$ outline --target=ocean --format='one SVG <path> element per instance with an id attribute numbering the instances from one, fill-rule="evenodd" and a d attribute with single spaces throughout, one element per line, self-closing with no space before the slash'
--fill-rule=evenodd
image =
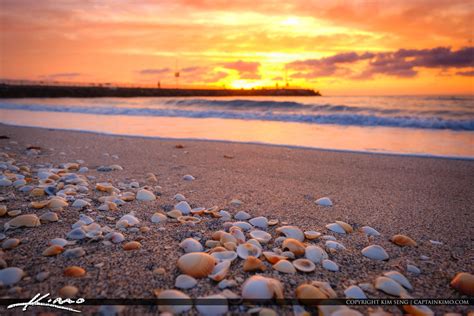
<path id="1" fill-rule="evenodd" d="M 460 158 L 474 159 L 474 96 L 460 96 L 339 96 L 305 97 L 173 98 L 76 98 L 38 99 L 0 99 L 0 122 L 13 125 L 86 131 L 110 134 L 166 138 L 197 139 L 258 143 L 348 151 Z"/>

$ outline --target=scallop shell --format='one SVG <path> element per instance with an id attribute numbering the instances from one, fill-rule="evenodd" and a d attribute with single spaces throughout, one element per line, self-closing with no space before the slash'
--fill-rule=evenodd
<path id="1" fill-rule="evenodd" d="M 175 300 L 180 300 L 180 305 L 175 304 L 169 305 L 160 304 L 158 307 L 159 311 L 174 314 L 178 314 L 183 313 L 189 311 L 192 307 L 192 301 L 189 296 L 182 292 L 177 290 L 165 290 L 160 292 L 157 296 L 158 299 L 166 301 Z"/>
<path id="2" fill-rule="evenodd" d="M 231 262 L 232 261 L 226 260 L 219 263 L 215 266 L 214 267 L 211 273 L 208 277 L 213 280 L 218 282 L 224 279 L 228 273 L 230 268 Z"/>
<path id="3" fill-rule="evenodd" d="M 238 256 L 236 252 L 234 251 L 221 251 L 219 252 L 214 252 L 210 255 L 213 257 L 218 261 L 216 262 L 229 261 L 234 261 Z"/>
<path id="4" fill-rule="evenodd" d="M 274 297 L 281 299 L 283 298 L 283 288 L 282 284 L 278 280 L 257 275 L 251 277 L 245 281 L 242 287 L 242 297 L 245 299 L 271 299 Z"/>
<path id="5" fill-rule="evenodd" d="M 186 238 L 186 239 L 182 241 L 179 245 L 185 252 L 186 253 L 197 252 L 201 252 L 203 251 L 203 247 L 196 239 L 190 238 Z"/>
<path id="6" fill-rule="evenodd" d="M 327 270 L 335 272 L 339 271 L 339 266 L 333 261 L 328 259 L 324 259 L 322 262 L 322 267 Z"/>
<path id="7" fill-rule="evenodd" d="M 144 189 L 140 189 L 137 193 L 135 199 L 141 201 L 151 201 L 156 200 L 156 196 L 151 191 Z"/>
<path id="8" fill-rule="evenodd" d="M 457 290 L 465 295 L 474 296 L 474 275 L 464 272 L 460 272 L 462 273 L 459 273 L 454 277 L 450 283 L 451 287 L 455 288 Z"/>
<path id="9" fill-rule="evenodd" d="M 374 260 L 379 260 L 383 261 L 389 259 L 389 256 L 385 250 L 381 246 L 377 245 L 372 245 L 367 247 L 362 250 L 362 253 L 364 256 Z"/>
<path id="10" fill-rule="evenodd" d="M 411 284 L 407 278 L 399 272 L 397 271 L 391 271 L 383 273 L 383 275 L 392 279 L 404 287 L 409 290 L 411 290 L 413 289 Z"/>
<path id="11" fill-rule="evenodd" d="M 295 239 L 302 242 L 303 240 L 304 242 L 304 234 L 302 230 L 295 226 L 283 226 L 276 229 L 276 231 L 280 233 L 285 235 L 288 239 L 289 238 Z"/>
<path id="12" fill-rule="evenodd" d="M 1 245 L 2 249 L 8 250 L 16 248 L 20 243 L 20 240 L 16 238 L 10 238 L 5 240 L 4 240 Z"/>
<path id="13" fill-rule="evenodd" d="M 361 229 L 362 232 L 369 236 L 380 236 L 380 233 L 376 230 L 373 228 L 369 226 L 363 226 Z"/>
<path id="14" fill-rule="evenodd" d="M 64 276 L 73 277 L 81 277 L 85 275 L 86 273 L 86 272 L 83 268 L 76 266 L 69 266 L 71 267 L 67 267 L 64 271 Z"/>
<path id="15" fill-rule="evenodd" d="M 23 227 L 35 227 L 40 225 L 40 221 L 38 217 L 34 214 L 23 214 L 25 215 L 20 215 L 11 220 L 4 224 L 4 226 L 5 230 Z"/>
<path id="16" fill-rule="evenodd" d="M 304 234 L 305 238 L 309 240 L 313 240 L 319 238 L 321 235 L 322 234 L 316 231 L 305 231 Z"/>
<path id="17" fill-rule="evenodd" d="M 283 260 L 287 259 L 287 257 L 276 254 L 278 253 L 273 252 L 265 251 L 267 252 L 263 252 L 263 254 L 267 261 L 273 264 L 277 263 L 279 260 Z"/>
<path id="18" fill-rule="evenodd" d="M 261 228 L 262 229 L 266 229 L 268 226 L 268 220 L 266 217 L 260 216 L 261 217 L 256 217 L 249 220 L 249 223 L 255 227 Z"/>
<path id="19" fill-rule="evenodd" d="M 261 243 L 265 244 L 269 242 L 272 238 L 272 236 L 268 233 L 264 231 L 259 230 L 255 230 L 250 232 L 250 236 L 255 239 Z"/>
<path id="20" fill-rule="evenodd" d="M 346 234 L 345 228 L 340 225 L 336 223 L 331 223 L 327 225 L 326 224 L 326 228 L 333 232 L 341 234 Z"/>
<path id="21" fill-rule="evenodd" d="M 247 243 L 241 244 L 237 247 L 237 253 L 240 258 L 245 259 L 249 256 L 259 257 L 261 254 L 261 249 L 251 243 Z"/>
<path id="22" fill-rule="evenodd" d="M 228 312 L 228 308 L 227 299 L 224 295 L 218 294 L 214 294 L 216 295 L 210 295 L 203 297 L 201 297 L 197 298 L 197 303 L 195 307 L 200 314 L 203 315 L 217 316 L 226 314 Z M 218 304 L 214 305 L 209 304 L 207 303 L 203 304 L 199 304 L 199 300 L 203 300 L 205 302 L 209 300 L 213 300 L 219 302 Z"/>
<path id="23" fill-rule="evenodd" d="M 399 235 L 395 235 L 389 239 L 391 241 L 397 245 L 400 246 L 417 246 L 417 244 L 414 240 L 409 237 L 404 235 L 398 234 Z"/>
<path id="24" fill-rule="evenodd" d="M 64 248 L 58 245 L 52 245 L 45 249 L 42 254 L 44 256 L 54 256 L 63 252 L 64 250 Z"/>
<path id="25" fill-rule="evenodd" d="M 305 246 L 302 242 L 292 238 L 288 238 L 283 241 L 282 248 L 283 250 L 287 249 L 292 252 L 295 256 L 300 256 L 304 254 L 305 252 Z"/>
<path id="26" fill-rule="evenodd" d="M 328 259 L 328 255 L 325 250 L 318 246 L 311 245 L 305 248 L 305 256 L 306 258 L 314 263 L 320 263 L 323 259 Z"/>
<path id="27" fill-rule="evenodd" d="M 247 220 L 251 218 L 251 215 L 244 211 L 239 211 L 234 217 L 236 220 L 241 221 Z"/>
<path id="28" fill-rule="evenodd" d="M 213 270 L 216 263 L 216 261 L 214 257 L 208 254 L 200 252 L 196 252 L 194 253 L 189 253 L 184 255 L 179 258 L 177 263 L 178 267 L 183 273 L 187 274 L 196 278 L 200 278 L 208 276 Z"/>
<path id="29" fill-rule="evenodd" d="M 175 281 L 175 286 L 176 288 L 185 289 L 189 289 L 195 287 L 197 284 L 197 280 L 194 278 L 190 276 L 185 274 L 182 274 L 178 276 Z"/>
<path id="30" fill-rule="evenodd" d="M 292 262 L 292 263 L 297 270 L 304 272 L 311 272 L 315 270 L 316 268 L 315 264 L 311 261 L 307 259 L 297 259 Z"/>
<path id="31" fill-rule="evenodd" d="M 243 265 L 243 269 L 245 272 L 258 271 L 264 271 L 266 270 L 266 266 L 264 264 L 261 260 L 257 258 L 252 256 L 248 256 Z"/>
<path id="32" fill-rule="evenodd" d="M 390 295 L 396 296 L 400 297 L 401 295 L 406 293 L 406 290 L 398 283 L 392 279 L 387 277 L 381 276 L 382 277 L 377 277 L 374 284 L 375 288 L 384 292 Z"/>
<path id="33" fill-rule="evenodd" d="M 350 286 L 344 290 L 345 297 L 348 299 L 367 299 L 367 297 L 366 295 L 361 288 L 355 285 L 352 285 Z"/>
<path id="34" fill-rule="evenodd" d="M 289 273 L 291 274 L 296 273 L 296 269 L 295 268 L 290 261 L 286 260 L 279 260 L 278 262 L 273 265 L 273 269 L 283 273 Z"/>
<path id="35" fill-rule="evenodd" d="M 19 268 L 15 267 L 9 267 L 0 270 L 0 284 L 4 286 L 9 286 L 13 285 L 17 283 L 22 279 L 25 274 L 23 270 Z"/>
<path id="36" fill-rule="evenodd" d="M 162 223 L 166 222 L 167 218 L 167 216 L 161 213 L 160 213 L 157 212 L 152 215 L 151 220 L 154 223 Z"/>
<path id="37" fill-rule="evenodd" d="M 123 249 L 127 251 L 140 249 L 141 248 L 141 244 L 139 242 L 135 241 L 132 241 L 128 242 L 123 245 Z"/>
<path id="38" fill-rule="evenodd" d="M 187 215 L 191 213 L 191 208 L 187 201 L 182 201 L 180 202 L 174 206 L 174 209 L 180 210 L 182 214 Z"/>
<path id="39" fill-rule="evenodd" d="M 323 206 L 332 206 L 333 204 L 331 200 L 329 200 L 331 199 L 327 197 L 323 197 L 318 199 L 314 202 L 318 205 Z"/>

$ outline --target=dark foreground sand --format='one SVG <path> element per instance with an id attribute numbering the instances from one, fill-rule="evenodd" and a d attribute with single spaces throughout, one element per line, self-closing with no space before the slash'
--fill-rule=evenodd
<path id="1" fill-rule="evenodd" d="M 60 213 L 60 222 L 42 225 L 36 228 L 8 231 L 7 235 L 23 240 L 18 247 L 5 253 L 4 257 L 9 266 L 21 267 L 30 277 L 19 282 L 16 290 L 0 289 L 0 296 L 30 298 L 37 293 L 50 293 L 56 297 L 60 288 L 68 284 L 78 287 L 82 296 L 89 298 L 154 298 L 153 289 L 173 288 L 178 271 L 176 261 L 183 253 L 178 244 L 183 238 L 198 235 L 204 240 L 210 239 L 210 234 L 222 227 L 218 219 L 207 219 L 193 228 L 175 223 L 161 225 L 150 223 L 150 217 L 156 210 L 169 210 L 176 202 L 172 197 L 177 193 L 184 194 L 192 207 L 210 207 L 216 205 L 234 214 L 239 210 L 245 210 L 253 216 L 264 216 L 298 226 L 304 230 L 315 230 L 333 235 L 347 247 L 347 251 L 330 255 L 340 266 L 340 272 L 331 272 L 318 267 L 314 273 L 286 275 L 274 273 L 270 267 L 264 274 L 279 279 L 285 284 L 285 297 L 293 297 L 296 286 L 308 280 L 328 280 L 341 298 L 347 285 L 371 282 L 384 271 L 397 270 L 407 276 L 415 289 L 409 294 L 417 298 L 466 298 L 448 285 L 457 272 L 473 272 L 473 249 L 474 161 L 468 161 L 335 152 L 257 145 L 196 141 L 158 140 L 5 126 L 0 124 L 0 135 L 7 135 L 10 139 L 0 139 L 0 151 L 14 154 L 18 162 L 26 162 L 32 165 L 50 162 L 56 164 L 82 159 L 90 170 L 87 174 L 98 177 L 90 183 L 105 181 L 129 183 L 133 179 L 145 185 L 145 173 L 152 172 L 157 175 L 161 196 L 154 202 L 130 202 L 113 212 L 105 212 L 117 220 L 98 219 L 99 224 L 113 227 L 120 216 L 135 211 L 143 226 L 152 228 L 146 233 L 124 232 L 126 240 L 141 240 L 142 250 L 125 252 L 120 245 L 105 246 L 100 242 L 78 242 L 87 251 L 85 256 L 75 259 L 40 256 L 50 240 L 58 237 L 65 238 L 81 212 L 70 207 Z M 362 256 L 360 250 L 370 244 L 362 233 L 343 235 L 328 232 L 324 225 L 342 219 L 357 228 L 368 224 L 383 234 L 370 242 L 383 246 L 391 257 L 387 262 L 374 261 Z M 20 209 L 25 213 L 42 214 L 48 210 L 33 210 L 28 207 L 30 197 L 12 188 L 0 188 L 0 195 L 9 198 L 5 203 L 9 209 Z M 216 283 L 202 278 L 196 287 L 185 291 L 190 297 L 219 293 Z M 418 242 L 418 247 L 400 248 L 387 239 L 398 232 L 408 235 Z M 87 269 L 87 275 L 82 278 L 63 277 L 63 269 L 71 264 Z M 254 273 L 244 273 L 240 259 L 233 267 L 227 279 L 246 279 Z M 432 310 L 440 313 L 449 311 L 468 312 L 468 306 L 431 306 Z M 125 170 L 108 172 L 96 172 L 96 166 L 118 164 Z M 318 207 L 313 201 L 322 196 L 331 197 L 334 207 Z M 30 145 L 41 146 L 41 155 L 25 156 L 25 148 Z M 416 277 L 406 271 L 406 263 L 416 264 L 423 272 Z M 33 277 L 41 271 L 50 271 L 50 277 L 41 283 Z M 366 294 L 374 298 L 388 296 L 374 290 Z M 243 203 L 239 208 L 228 204 L 233 199 L 240 199 Z M 189 182 L 181 179 L 186 174 L 192 174 L 197 180 Z M 397 307 L 383 307 L 387 312 L 402 313 Z M 164 276 L 153 273 L 159 267 L 166 269 Z M 80 307 L 87 312 L 97 311 L 97 307 Z M 136 310 L 128 306 L 124 313 L 136 314 Z M 240 295 L 241 283 L 231 291 Z M 153 313 L 157 309 L 148 307 L 141 311 Z M 441 241 L 442 245 L 431 244 L 430 240 Z M 3 217 L 0 221 L 2 226 L 9 218 Z M 104 212 L 94 210 L 91 217 Z M 175 148 L 175 144 L 182 144 L 184 149 Z M 429 260 L 421 260 L 420 255 L 428 256 Z M 286 306 L 279 312 L 290 312 Z M 275 236 L 274 227 L 268 230 Z M 90 197 L 100 196 L 96 191 Z M 119 160 L 110 156 L 118 154 Z M 233 159 L 223 158 L 229 154 Z"/>

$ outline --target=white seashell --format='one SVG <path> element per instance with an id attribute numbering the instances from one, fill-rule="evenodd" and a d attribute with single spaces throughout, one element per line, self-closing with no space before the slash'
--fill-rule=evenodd
<path id="1" fill-rule="evenodd" d="M 267 243 L 272 239 L 272 237 L 269 233 L 259 230 L 254 230 L 250 232 L 250 236 L 258 241 L 258 242 L 266 244 Z"/>
<path id="2" fill-rule="evenodd" d="M 367 299 L 367 297 L 366 295 L 361 288 L 355 285 L 352 285 L 350 286 L 344 290 L 345 297 L 348 299 Z"/>
<path id="3" fill-rule="evenodd" d="M 409 290 L 413 290 L 412 286 L 409 281 L 405 276 L 400 273 L 396 271 L 390 271 L 388 272 L 383 273 L 383 275 L 392 279 L 400 284 L 404 287 Z"/>
<path id="4" fill-rule="evenodd" d="M 67 236 L 68 239 L 78 240 L 83 239 L 86 237 L 86 232 L 80 227 L 76 228 L 75 228 L 68 233 Z"/>
<path id="5" fill-rule="evenodd" d="M 330 235 L 325 235 L 321 236 L 321 239 L 326 240 L 335 241 L 337 240 L 334 236 Z"/>
<path id="6" fill-rule="evenodd" d="M 221 289 L 231 288 L 232 287 L 236 287 L 238 285 L 236 281 L 235 280 L 231 280 L 225 279 L 218 283 L 218 287 Z"/>
<path id="7" fill-rule="evenodd" d="M 47 212 L 43 214 L 39 217 L 39 218 L 41 222 L 47 223 L 52 222 L 57 222 L 59 219 L 57 213 L 53 212 Z"/>
<path id="8" fill-rule="evenodd" d="M 246 238 L 244 234 L 241 229 L 236 226 L 235 225 L 235 229 L 233 228 L 234 226 L 229 229 L 231 235 L 235 238 L 238 243 L 244 243 L 246 240 Z"/>
<path id="9" fill-rule="evenodd" d="M 327 197 L 323 197 L 318 199 L 314 202 L 318 205 L 323 206 L 332 206 L 333 204 L 331 200 L 329 200 L 331 199 Z"/>
<path id="10" fill-rule="evenodd" d="M 197 284 L 197 280 L 194 278 L 190 276 L 185 274 L 182 274 L 178 276 L 175 281 L 175 287 L 181 289 L 189 289 L 195 287 Z"/>
<path id="11" fill-rule="evenodd" d="M 259 275 L 256 275 L 251 277 L 245 281 L 242 287 L 242 297 L 245 299 L 271 299 L 275 297 L 280 299 L 283 298 L 283 288 L 282 284 L 278 280 L 271 278 L 264 277 Z"/>
<path id="12" fill-rule="evenodd" d="M 133 215 L 131 214 L 125 214 L 127 215 L 122 216 L 119 221 L 125 221 L 128 225 L 129 226 L 133 226 L 139 224 L 140 221 Z"/>
<path id="13" fill-rule="evenodd" d="M 167 216 L 161 213 L 160 213 L 157 212 L 152 215 L 151 220 L 154 223 L 162 223 L 166 222 L 167 218 Z"/>
<path id="14" fill-rule="evenodd" d="M 95 220 L 90 217 L 84 214 L 80 214 L 79 219 L 84 222 L 84 223 L 88 225 L 89 224 L 93 223 L 94 221 Z"/>
<path id="15" fill-rule="evenodd" d="M 401 295 L 406 294 L 406 290 L 398 283 L 392 279 L 387 277 L 381 276 L 382 277 L 377 277 L 375 281 L 375 288 L 384 292 L 390 295 L 396 296 L 400 297 Z"/>
<path id="16" fill-rule="evenodd" d="M 183 215 L 187 215 L 191 213 L 191 208 L 189 204 L 185 201 L 182 201 L 180 202 L 174 206 L 174 208 L 180 211 Z"/>
<path id="17" fill-rule="evenodd" d="M 189 311 L 192 307 L 192 301 L 189 296 L 182 292 L 177 290 L 164 290 L 159 293 L 158 299 L 167 300 L 179 299 L 180 301 L 187 300 L 186 303 L 189 302 L 189 304 L 169 305 L 159 305 L 158 309 L 162 312 L 166 312 L 174 314 L 178 314 L 183 313 Z"/>
<path id="18" fill-rule="evenodd" d="M 326 224 L 326 229 L 327 228 L 332 231 L 336 233 L 342 234 L 346 234 L 346 232 L 342 226 L 336 223 L 332 223 L 327 225 Z"/>
<path id="19" fill-rule="evenodd" d="M 176 194 L 174 197 L 175 200 L 180 201 L 178 202 L 184 201 L 186 200 L 185 196 L 181 194 Z"/>
<path id="20" fill-rule="evenodd" d="M 73 224 L 71 228 L 76 229 L 74 228 L 79 228 L 87 224 L 84 221 L 80 220 L 79 220 Z"/>
<path id="21" fill-rule="evenodd" d="M 19 268 L 15 267 L 9 267 L 0 270 L 0 285 L 7 286 L 13 285 L 17 283 L 22 279 L 25 274 L 23 270 Z"/>
<path id="22" fill-rule="evenodd" d="M 443 242 L 433 240 L 429 240 L 430 243 L 434 245 L 443 245 Z"/>
<path id="23" fill-rule="evenodd" d="M 311 272 L 315 270 L 316 268 L 315 264 L 311 261 L 307 259 L 297 259 L 292 262 L 296 269 L 303 272 Z"/>
<path id="24" fill-rule="evenodd" d="M 406 270 L 411 273 L 417 275 L 421 274 L 421 270 L 416 266 L 409 264 L 407 264 L 407 266 Z"/>
<path id="25" fill-rule="evenodd" d="M 324 259 L 322 262 L 322 265 L 324 269 L 335 272 L 339 271 L 339 267 L 335 262 L 328 259 Z"/>
<path id="26" fill-rule="evenodd" d="M 321 236 L 321 233 L 320 233 L 316 231 L 305 231 L 304 234 L 307 239 L 312 240 L 317 238 Z"/>
<path id="27" fill-rule="evenodd" d="M 241 221 L 247 220 L 251 218 L 251 215 L 244 211 L 239 211 L 234 217 L 236 220 Z"/>
<path id="28" fill-rule="evenodd" d="M 137 192 L 136 197 L 136 199 L 140 201 L 151 201 L 156 200 L 156 196 L 151 192 L 145 189 L 141 189 Z"/>
<path id="29" fill-rule="evenodd" d="M 361 229 L 366 235 L 371 236 L 380 236 L 380 233 L 376 230 L 373 228 L 369 226 L 363 226 Z"/>
<path id="30" fill-rule="evenodd" d="M 224 279 L 229 271 L 231 263 L 228 259 L 217 264 L 212 271 L 208 276 L 211 279 L 218 282 Z"/>
<path id="31" fill-rule="evenodd" d="M 82 199 L 77 199 L 73 202 L 72 207 L 82 209 L 86 207 L 90 207 L 91 205 L 90 203 Z"/>
<path id="32" fill-rule="evenodd" d="M 60 245 L 58 246 L 64 247 L 70 243 L 65 239 L 61 238 L 55 238 L 53 239 L 48 243 L 51 245 Z"/>
<path id="33" fill-rule="evenodd" d="M 280 233 L 285 235 L 288 238 L 292 238 L 302 242 L 305 238 L 304 234 L 302 230 L 295 226 L 283 226 L 276 229 L 276 231 Z"/>
<path id="34" fill-rule="evenodd" d="M 372 245 L 367 247 L 362 250 L 362 253 L 364 256 L 374 260 L 387 260 L 389 259 L 389 255 L 387 253 L 381 246 L 377 245 Z"/>
<path id="35" fill-rule="evenodd" d="M 222 251 L 218 252 L 214 252 L 210 255 L 215 258 L 217 262 L 228 261 L 232 262 L 233 261 L 238 257 L 237 253 L 234 251 Z"/>
<path id="36" fill-rule="evenodd" d="M 327 241 L 326 241 L 325 245 L 327 249 L 331 250 L 333 249 L 337 251 L 341 250 L 345 250 L 346 249 L 345 246 L 338 242 L 330 240 L 329 240 Z"/>
<path id="37" fill-rule="evenodd" d="M 246 222 L 240 221 L 238 222 L 233 223 L 233 226 L 236 226 L 241 228 L 242 230 L 247 231 L 251 229 L 252 229 L 252 225 Z"/>
<path id="38" fill-rule="evenodd" d="M 227 221 L 232 219 L 232 215 L 228 212 L 224 210 L 221 210 L 217 213 L 221 216 L 220 219 L 224 221 Z"/>
<path id="39" fill-rule="evenodd" d="M 203 246 L 196 240 L 192 238 L 186 238 L 186 239 L 182 241 L 179 245 L 185 252 L 185 253 L 196 252 L 202 252 L 203 250 Z"/>
<path id="40" fill-rule="evenodd" d="M 278 262 L 273 265 L 273 269 L 283 273 L 292 273 L 290 274 L 296 273 L 296 269 L 295 268 L 291 262 L 287 260 L 279 260 Z"/>
<path id="41" fill-rule="evenodd" d="M 113 243 L 120 243 L 124 241 L 125 239 L 125 238 L 122 233 L 116 232 L 111 232 L 107 234 L 106 233 L 105 238 L 106 240 L 110 240 Z"/>
<path id="42" fill-rule="evenodd" d="M 12 184 L 12 180 L 11 182 L 9 179 L 7 179 L 3 178 L 5 179 L 0 179 L 0 187 L 9 186 L 13 185 Z"/>
<path id="43" fill-rule="evenodd" d="M 291 260 L 295 259 L 295 254 L 293 252 L 289 251 L 285 251 L 283 252 L 279 255 L 286 257 L 287 259 L 291 259 Z"/>
<path id="44" fill-rule="evenodd" d="M 227 299 L 224 295 L 220 294 L 216 294 L 214 295 L 210 295 L 203 297 L 201 297 L 197 298 L 197 303 L 195 307 L 201 315 L 212 316 L 218 316 L 226 314 L 228 312 L 228 308 Z M 219 303 L 215 305 L 205 304 L 199 304 L 199 303 L 200 298 L 201 299 L 205 301 L 210 299 L 215 301 Z"/>
<path id="45" fill-rule="evenodd" d="M 185 175 L 184 177 L 183 175 L 183 180 L 187 181 L 191 181 L 196 180 L 194 179 L 196 178 L 191 175 Z"/>
<path id="46" fill-rule="evenodd" d="M 318 246 L 312 245 L 311 245 L 305 248 L 305 256 L 306 258 L 314 263 L 320 263 L 323 259 L 328 259 L 328 255 L 325 250 Z"/>
<path id="47" fill-rule="evenodd" d="M 66 258 L 77 258 L 81 257 L 85 255 L 85 250 L 81 247 L 77 247 L 75 248 L 69 249 L 64 252 L 63 255 Z"/>
<path id="48" fill-rule="evenodd" d="M 237 199 L 232 199 L 234 200 L 231 200 L 229 204 L 232 206 L 236 207 L 240 207 L 238 206 L 242 205 L 243 202 Z"/>
<path id="49" fill-rule="evenodd" d="M 261 217 L 256 217 L 249 220 L 249 223 L 254 226 L 262 229 L 266 229 L 268 226 L 268 219 L 265 217 L 259 216 Z"/>
<path id="50" fill-rule="evenodd" d="M 240 244 L 237 248 L 237 253 L 240 258 L 245 259 L 249 256 L 257 257 L 258 258 L 261 254 L 262 250 L 258 247 L 251 243 L 247 242 L 248 243 Z"/>

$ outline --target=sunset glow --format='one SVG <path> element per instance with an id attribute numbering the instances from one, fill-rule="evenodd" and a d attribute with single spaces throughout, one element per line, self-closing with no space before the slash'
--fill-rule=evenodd
<path id="1" fill-rule="evenodd" d="M 159 81 L 163 87 L 183 86 L 240 88 L 277 87 L 302 87 L 315 89 L 327 94 L 424 94 L 473 93 L 474 89 L 473 26 L 474 10 L 472 2 L 452 0 L 378 1 L 229 1 L 184 0 L 162 1 L 141 0 L 137 1 L 66 1 L 0 0 L 0 78 L 52 81 L 89 82 L 118 82 L 155 85 Z M 180 74 L 178 80 L 174 77 L 177 70 Z"/>

